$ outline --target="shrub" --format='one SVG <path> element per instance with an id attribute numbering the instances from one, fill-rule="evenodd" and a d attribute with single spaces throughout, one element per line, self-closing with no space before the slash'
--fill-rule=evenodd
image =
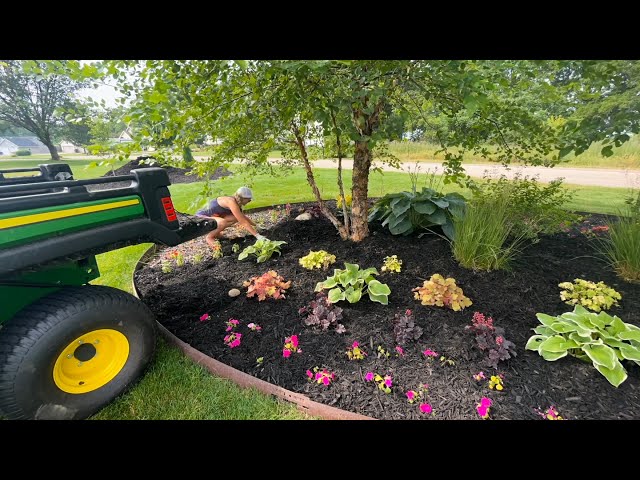
<path id="1" fill-rule="evenodd" d="M 607 310 L 618 303 L 617 301 L 621 299 L 620 293 L 609 287 L 601 281 L 597 283 L 578 278 L 574 280 L 574 283 L 568 282 L 563 282 L 557 285 L 563 289 L 560 294 L 560 298 L 568 305 L 574 305 L 579 304 L 587 309 L 599 312 L 602 310 Z"/>
<path id="2" fill-rule="evenodd" d="M 500 327 L 494 326 L 492 317 L 485 317 L 485 315 L 479 312 L 475 312 L 472 320 L 472 324 L 465 327 L 465 330 L 469 331 L 475 334 L 476 346 L 487 355 L 484 360 L 485 365 L 498 369 L 498 361 L 504 361 L 516 356 L 515 349 L 515 344 L 505 338 L 505 330 Z"/>
<path id="3" fill-rule="evenodd" d="M 386 305 L 388 304 L 388 296 L 391 292 L 389 286 L 374 279 L 373 275 L 378 275 L 377 271 L 374 267 L 363 270 L 356 264 L 345 263 L 345 270 L 334 269 L 334 276 L 328 277 L 324 282 L 318 282 L 315 288 L 316 292 L 326 289 L 330 289 L 328 293 L 328 302 L 335 303 L 339 301 L 346 300 L 350 303 L 357 303 L 366 290 L 371 300 Z"/>
<path id="4" fill-rule="evenodd" d="M 395 341 L 398 345 L 403 345 L 410 340 L 418 340 L 423 332 L 422 328 L 416 325 L 415 324 L 415 319 L 412 311 L 408 309 L 403 313 L 396 313 L 393 322 L 393 330 Z"/>
<path id="5" fill-rule="evenodd" d="M 508 197 L 505 195 L 501 197 L 476 200 L 467 208 L 465 216 L 454 221 L 455 238 L 452 242 L 452 253 L 461 266 L 471 269 L 488 271 L 509 268 L 509 263 L 518 252 L 525 238 L 522 234 L 513 238 L 513 225 L 508 218 Z"/>
<path id="6" fill-rule="evenodd" d="M 620 278 L 630 282 L 640 282 L 640 210 L 638 210 L 631 204 L 626 211 L 620 213 L 618 221 L 608 223 L 609 230 L 609 236 L 604 238 L 597 239 L 596 249 L 604 256 Z"/>
<path id="7" fill-rule="evenodd" d="M 465 205 L 465 198 L 457 193 L 449 193 L 445 195 L 425 186 L 420 193 L 404 191 L 400 193 L 388 194 L 375 202 L 370 211 L 368 219 L 370 222 L 376 220 L 380 221 L 383 227 L 388 226 L 389 231 L 394 235 L 409 235 L 415 231 L 428 230 L 436 226 L 441 227 L 444 234 L 450 239 L 454 238 L 453 219 L 464 217 Z"/>
<path id="8" fill-rule="evenodd" d="M 335 263 L 336 259 L 335 255 L 330 254 L 323 250 L 318 251 L 310 251 L 309 254 L 299 259 L 299 264 L 305 268 L 311 270 L 315 268 L 326 270 L 331 264 Z"/>
<path id="9" fill-rule="evenodd" d="M 541 313 L 535 314 L 542 325 L 534 328 L 535 335 L 529 338 L 525 348 L 529 350 L 537 351 L 545 360 L 554 361 L 569 355 L 591 363 L 615 388 L 627 379 L 627 373 L 620 360 L 630 360 L 640 367 L 640 327 L 626 323 L 616 316 L 611 316 L 605 312 L 595 313 L 589 311 L 577 304 L 572 312 L 567 312 L 555 317 Z"/>
<path id="10" fill-rule="evenodd" d="M 287 243 L 283 241 L 273 241 L 266 239 L 255 240 L 257 241 L 252 245 L 247 247 L 238 255 L 238 260 L 243 260 L 250 255 L 255 255 L 257 258 L 257 263 L 261 263 L 269 259 L 275 253 L 281 254 L 280 250 L 280 246 Z"/>
<path id="11" fill-rule="evenodd" d="M 15 155 L 18 156 L 29 156 L 33 153 L 29 150 L 25 149 L 20 149 L 16 151 L 15 150 Z"/>
<path id="12" fill-rule="evenodd" d="M 249 298 L 257 295 L 260 302 L 270 297 L 276 300 L 285 298 L 284 291 L 290 287 L 291 281 L 285 282 L 283 277 L 271 270 L 258 277 L 259 276 L 255 276 L 244 282 L 243 286 L 248 287 L 247 296 Z"/>
<path id="13" fill-rule="evenodd" d="M 339 323 L 342 319 L 342 308 L 336 306 L 329 301 L 325 292 L 317 292 L 315 300 L 311 301 L 310 304 L 299 309 L 299 314 L 306 315 L 304 322 L 306 326 L 319 326 L 323 330 L 328 330 L 331 326 L 335 327 L 337 333 L 345 333 L 345 327 Z"/>
<path id="14" fill-rule="evenodd" d="M 455 279 L 451 278 L 444 279 L 441 274 L 433 274 L 429 280 L 424 282 L 422 287 L 417 287 L 413 289 L 415 299 L 420 300 L 422 305 L 427 305 L 444 306 L 450 308 L 455 311 L 458 311 L 472 305 L 472 301 L 464 295 L 462 289 L 456 285 Z"/>
<path id="15" fill-rule="evenodd" d="M 507 212 L 508 222 L 511 227 L 511 234 L 515 237 L 523 237 L 532 240 L 536 240 L 540 233 L 549 234 L 560 232 L 563 225 L 577 222 L 577 215 L 561 208 L 564 204 L 572 198 L 573 194 L 562 186 L 562 179 L 556 179 L 544 185 L 539 184 L 536 177 L 523 176 L 517 172 L 512 180 L 503 175 L 497 180 L 485 177 L 485 183 L 477 186 L 474 192 L 475 199 L 507 198 Z"/>

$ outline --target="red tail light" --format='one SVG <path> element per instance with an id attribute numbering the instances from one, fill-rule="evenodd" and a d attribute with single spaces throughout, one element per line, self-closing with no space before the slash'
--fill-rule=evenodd
<path id="1" fill-rule="evenodd" d="M 177 220 L 177 215 L 173 205 L 171 197 L 165 197 L 161 199 L 161 200 L 167 219 L 170 223 Z"/>

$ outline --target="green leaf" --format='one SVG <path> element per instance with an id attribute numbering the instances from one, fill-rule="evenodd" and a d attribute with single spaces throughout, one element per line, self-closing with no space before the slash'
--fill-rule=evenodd
<path id="1" fill-rule="evenodd" d="M 437 210 L 437 211 L 430 215 L 425 216 L 427 219 L 434 224 L 438 225 L 442 225 L 446 223 L 447 221 L 447 217 L 444 211 L 442 210 Z"/>
<path id="2" fill-rule="evenodd" d="M 542 325 L 539 326 L 534 328 L 533 330 L 536 334 L 543 335 L 546 337 L 554 335 L 555 332 L 550 328 L 546 326 Z"/>
<path id="3" fill-rule="evenodd" d="M 595 315 L 591 314 L 590 316 L 589 314 L 588 320 L 591 324 L 599 328 L 600 329 L 604 329 L 605 327 L 608 323 L 599 315 Z"/>
<path id="4" fill-rule="evenodd" d="M 411 204 L 410 200 L 406 199 L 395 199 L 392 203 L 392 210 L 395 215 L 399 217 L 400 216 L 406 212 L 411 206 Z"/>
<path id="5" fill-rule="evenodd" d="M 368 291 L 374 295 L 378 296 L 379 295 L 390 295 L 391 291 L 388 285 L 382 283 L 377 280 L 371 280 L 368 285 Z"/>
<path id="6" fill-rule="evenodd" d="M 555 322 L 550 325 L 550 329 L 558 333 L 564 333 L 573 332 L 577 330 L 576 325 L 570 322 L 566 321 L 564 322 Z"/>
<path id="7" fill-rule="evenodd" d="M 627 379 L 627 373 L 621 364 L 617 360 L 613 369 L 610 369 L 602 365 L 594 364 L 595 368 L 614 386 L 617 387 Z"/>
<path id="8" fill-rule="evenodd" d="M 613 349 L 605 345 L 583 345 L 582 349 L 591 360 L 595 364 L 601 365 L 609 369 L 614 369 L 617 362 L 617 358 Z"/>
<path id="9" fill-rule="evenodd" d="M 344 292 L 340 289 L 338 288 L 334 288 L 329 291 L 327 296 L 330 303 L 336 303 L 339 301 L 345 300 L 345 296 Z"/>
<path id="10" fill-rule="evenodd" d="M 430 201 L 422 201 L 420 202 L 416 202 L 412 205 L 415 211 L 421 214 L 425 214 L 427 215 L 432 213 L 435 212 L 437 207 Z"/>
<path id="11" fill-rule="evenodd" d="M 470 95 L 465 96 L 463 101 L 464 103 L 465 108 L 468 112 L 468 113 L 471 117 L 477 110 L 479 106 L 479 105 L 478 101 L 476 97 L 470 94 Z"/>
<path id="12" fill-rule="evenodd" d="M 596 340 L 592 339 L 589 335 L 583 336 L 576 332 L 572 332 L 574 333 L 569 334 L 569 339 L 573 340 L 575 342 L 579 345 L 589 344 L 593 344 L 598 343 Z"/>
<path id="13" fill-rule="evenodd" d="M 322 286 L 321 287 L 320 289 L 327 289 L 335 287 L 338 283 L 335 277 L 328 277 L 324 282 L 320 282 L 317 284 L 316 291 L 321 291 L 317 290 L 318 286 Z"/>
<path id="14" fill-rule="evenodd" d="M 558 352 L 541 351 L 540 354 L 545 360 L 550 361 L 555 361 L 568 355 L 568 351 Z"/>
<path id="15" fill-rule="evenodd" d="M 579 346 L 571 340 L 568 340 L 563 337 L 558 335 L 553 335 L 555 336 L 550 337 L 540 344 L 539 348 L 541 352 L 542 350 L 556 353 L 565 351 L 571 348 L 576 348 Z"/>
<path id="16" fill-rule="evenodd" d="M 249 253 L 246 249 L 239 254 L 238 259 L 239 260 L 243 260 L 248 257 Z"/>
<path id="17" fill-rule="evenodd" d="M 525 346 L 525 349 L 528 350 L 538 351 L 540 344 L 548 338 L 543 335 L 532 335 L 534 336 L 530 337 Z"/>
<path id="18" fill-rule="evenodd" d="M 362 291 L 361 289 L 355 289 L 352 287 L 350 287 L 345 290 L 344 295 L 346 299 L 349 303 L 355 303 L 359 301 L 361 299 Z"/>
<path id="19" fill-rule="evenodd" d="M 626 325 L 621 319 L 616 316 L 614 316 L 612 321 L 610 325 L 606 329 L 607 332 L 612 335 L 621 338 L 618 334 L 627 331 Z"/>
<path id="20" fill-rule="evenodd" d="M 257 257 L 257 263 L 261 263 L 269 259 L 271 255 L 267 254 L 264 254 Z"/>
<path id="21" fill-rule="evenodd" d="M 610 145 L 603 147 L 601 150 L 601 155 L 605 157 L 609 157 L 613 155 L 613 146 L 611 145 Z"/>
<path id="22" fill-rule="evenodd" d="M 541 323 L 549 327 L 555 322 L 557 321 L 556 317 L 551 316 L 543 313 L 537 313 L 536 316 Z"/>
<path id="23" fill-rule="evenodd" d="M 375 295 L 368 291 L 368 293 L 370 300 L 376 302 L 386 305 L 388 304 L 388 296 L 386 295 Z"/>
<path id="24" fill-rule="evenodd" d="M 623 331 L 619 333 L 618 332 L 617 338 L 621 340 L 633 340 L 640 341 L 640 331 L 630 330 L 632 331 Z"/>
<path id="25" fill-rule="evenodd" d="M 640 349 L 637 348 L 630 345 L 626 345 L 621 347 L 620 345 L 619 350 L 623 357 L 626 359 L 634 361 L 640 361 Z"/>
<path id="26" fill-rule="evenodd" d="M 404 218 L 400 223 L 395 226 L 389 226 L 389 231 L 394 235 L 408 234 L 413 230 L 413 226 L 409 218 Z"/>
<path id="27" fill-rule="evenodd" d="M 446 237 L 450 239 L 451 240 L 455 240 L 455 229 L 453 225 L 449 220 L 445 224 L 441 225 L 441 228 Z"/>

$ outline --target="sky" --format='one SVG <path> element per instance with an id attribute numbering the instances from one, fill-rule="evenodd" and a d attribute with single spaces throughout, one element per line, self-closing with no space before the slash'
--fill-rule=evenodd
<path id="1" fill-rule="evenodd" d="M 97 88 L 81 89 L 77 93 L 80 97 L 87 98 L 91 98 L 96 101 L 105 100 L 106 106 L 112 108 L 116 106 L 116 98 L 120 97 L 115 88 L 109 85 L 101 85 Z M 91 63 L 98 61 L 96 60 L 80 60 L 80 64 Z"/>

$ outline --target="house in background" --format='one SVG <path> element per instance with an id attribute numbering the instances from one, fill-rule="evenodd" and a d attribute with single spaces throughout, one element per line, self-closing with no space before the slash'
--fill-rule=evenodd
<path id="1" fill-rule="evenodd" d="M 33 136 L 34 137 L 0 137 L 0 155 L 12 155 L 19 150 L 28 150 L 33 154 L 45 154 L 50 153 L 49 150 L 37 137 Z"/>
<path id="2" fill-rule="evenodd" d="M 60 149 L 61 153 L 86 153 L 86 149 L 84 147 L 78 146 L 71 142 L 66 140 L 65 140 L 60 143 Z"/>
<path id="3" fill-rule="evenodd" d="M 109 143 L 113 144 L 120 143 L 128 143 L 133 141 L 132 133 L 128 126 L 118 137 L 109 138 Z"/>

